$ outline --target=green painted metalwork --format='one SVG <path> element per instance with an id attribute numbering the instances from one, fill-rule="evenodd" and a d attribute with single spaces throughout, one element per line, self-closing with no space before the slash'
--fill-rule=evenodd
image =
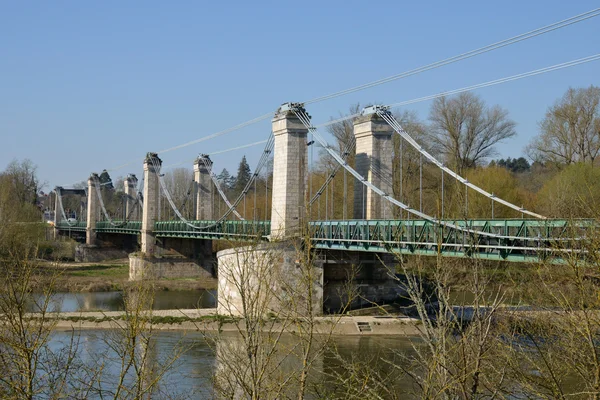
<path id="1" fill-rule="evenodd" d="M 524 262 L 534 262 L 551 257 L 558 259 L 568 253 L 581 252 L 586 238 L 591 236 L 600 226 L 595 220 L 536 220 L 532 219 L 478 220 L 446 220 L 450 224 L 489 235 L 466 232 L 462 230 L 443 226 L 424 220 L 355 220 L 311 221 L 308 226 L 310 237 L 315 247 L 322 249 L 375 252 L 454 257 L 472 257 L 484 259 Z M 157 237 L 200 239 L 225 239 L 239 241 L 268 240 L 270 232 L 270 221 L 190 221 L 186 223 L 180 221 L 157 221 L 153 230 Z M 140 234 L 142 221 L 113 222 L 97 222 L 96 231 L 106 233 Z M 66 221 L 61 221 L 57 228 L 68 231 L 86 231 L 85 220 L 69 226 Z"/>
<path id="2" fill-rule="evenodd" d="M 101 233 L 114 233 L 135 234 L 139 234 L 141 230 L 142 222 L 140 221 L 114 221 L 113 219 L 112 223 L 105 221 L 100 221 L 96 223 L 96 232 Z"/>
<path id="3" fill-rule="evenodd" d="M 160 221 L 155 223 L 154 232 L 157 237 L 197 238 L 198 239 L 222 239 L 246 241 L 251 240 L 266 240 L 270 232 L 270 221 L 222 221 L 218 223 L 215 221 L 189 221 L 189 223 L 197 227 L 208 227 L 206 228 L 194 228 L 181 221 Z"/>
<path id="4" fill-rule="evenodd" d="M 515 219 L 513 220 L 456 220 L 447 222 L 473 231 L 502 236 L 498 237 L 466 232 L 459 229 L 444 227 L 425 220 L 359 220 L 337 221 L 314 221 L 309 223 L 310 236 L 315 248 L 354 251 L 381 252 L 405 254 L 456 257 L 471 257 L 484 259 L 529 262 L 539 261 L 550 257 L 561 258 L 566 254 L 581 251 L 577 248 L 591 231 L 600 227 L 594 220 L 547 220 Z"/>
<path id="5" fill-rule="evenodd" d="M 62 220 L 55 226 L 60 230 L 70 231 L 81 232 L 85 232 L 87 227 L 87 222 L 85 221 L 79 221 L 72 223 L 69 225 L 66 220 Z"/>

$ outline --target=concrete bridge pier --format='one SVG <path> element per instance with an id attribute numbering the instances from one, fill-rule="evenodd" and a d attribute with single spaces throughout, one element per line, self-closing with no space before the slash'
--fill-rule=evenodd
<path id="1" fill-rule="evenodd" d="M 245 313 L 264 315 L 270 313 L 281 315 L 291 313 L 296 315 L 306 313 L 310 308 L 314 315 L 321 315 L 323 308 L 322 268 L 308 258 L 302 242 L 302 237 L 305 232 L 305 199 L 307 187 L 307 136 L 308 130 L 292 111 L 296 104 L 286 103 L 279 108 L 272 121 L 272 129 L 275 140 L 274 147 L 272 202 L 271 237 L 270 243 L 257 244 L 250 246 L 224 250 L 217 253 L 218 265 L 218 314 L 241 316 Z"/>
<path id="2" fill-rule="evenodd" d="M 176 238 L 158 238 L 155 231 L 155 224 L 158 218 L 158 205 L 160 190 L 159 174 L 162 162 L 156 153 L 148 153 L 144 162 L 144 195 L 140 252 L 129 255 L 130 266 L 129 279 L 133 280 L 167 278 L 195 278 L 205 280 L 207 286 L 216 284 L 214 276 L 214 260 L 211 241 Z"/>

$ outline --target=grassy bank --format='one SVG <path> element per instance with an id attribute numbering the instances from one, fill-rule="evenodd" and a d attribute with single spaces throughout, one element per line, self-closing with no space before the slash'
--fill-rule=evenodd
<path id="1" fill-rule="evenodd" d="M 124 289 L 130 285 L 129 278 L 129 265 L 127 259 L 96 263 L 86 263 L 64 262 L 60 263 L 42 262 L 39 269 L 41 275 L 56 276 L 56 282 L 54 290 L 58 292 L 90 292 L 119 291 Z M 159 279 L 155 281 L 156 290 L 187 290 L 216 289 L 216 280 L 204 280 L 184 278 L 180 279 Z"/>

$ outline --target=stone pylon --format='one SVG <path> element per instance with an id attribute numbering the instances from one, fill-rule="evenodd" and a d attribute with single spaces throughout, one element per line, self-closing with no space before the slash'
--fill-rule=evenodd
<path id="1" fill-rule="evenodd" d="M 393 149 L 392 140 L 393 128 L 375 112 L 358 117 L 354 122 L 354 133 L 356 140 L 356 154 L 355 169 L 367 180 L 386 193 L 391 194 L 393 177 L 392 172 L 392 159 Z M 362 184 L 357 182 L 354 187 L 354 219 L 392 219 L 392 211 L 391 204 Z"/>
<path id="2" fill-rule="evenodd" d="M 97 192 L 97 185 L 100 185 L 99 177 L 97 173 L 92 173 L 87 182 L 88 183 L 87 196 L 87 214 L 86 237 L 86 245 L 92 245 L 96 244 L 96 227 L 99 211 L 99 202 Z"/>
<path id="3" fill-rule="evenodd" d="M 210 176 L 212 165 L 213 163 L 208 155 L 202 154 L 194 161 L 194 183 L 196 195 L 196 207 L 195 216 L 196 220 L 214 220 L 213 209 L 213 194 L 214 186 Z"/>
<path id="4" fill-rule="evenodd" d="M 272 200 L 271 227 L 271 237 L 275 239 L 285 239 L 300 235 L 302 231 L 302 226 L 305 222 L 305 197 L 307 185 L 307 136 L 308 130 L 289 107 L 284 105 L 277 112 L 272 121 L 272 130 L 274 137 L 274 150 Z"/>
<path id="5" fill-rule="evenodd" d="M 58 186 L 54 188 L 54 229 L 53 234 L 55 239 L 58 237 L 59 233 L 58 225 L 60 222 L 62 217 L 60 211 L 59 201 L 59 197 L 61 194 L 62 187 Z"/>
<path id="6" fill-rule="evenodd" d="M 163 161 L 158 157 L 157 153 L 148 152 L 146 156 L 143 167 L 144 171 L 144 179 L 143 210 L 141 234 L 141 252 L 147 255 L 155 255 L 156 251 L 156 238 L 154 234 L 154 225 L 158 217 L 159 187 L 159 179 L 160 167 Z"/>
<path id="7" fill-rule="evenodd" d="M 133 211 L 136 204 L 136 191 L 138 180 L 135 174 L 129 174 L 124 181 L 124 192 L 126 197 L 125 210 L 125 218 L 134 218 Z"/>

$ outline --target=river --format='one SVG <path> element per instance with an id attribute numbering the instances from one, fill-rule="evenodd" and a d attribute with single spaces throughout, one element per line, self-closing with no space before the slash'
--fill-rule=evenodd
<path id="1" fill-rule="evenodd" d="M 47 310 L 53 312 L 59 311 L 63 312 L 94 311 L 122 311 L 124 305 L 123 292 L 119 291 L 111 291 L 109 292 L 83 292 L 71 293 L 67 292 L 54 294 Z M 216 308 L 217 296 L 216 290 L 182 290 L 180 291 L 156 291 L 154 295 L 153 310 L 179 309 Z M 29 311 L 35 312 L 40 310 L 41 307 L 36 305 L 43 304 L 44 296 L 38 294 L 34 296 L 34 300 L 29 306 Z"/>
<path id="2" fill-rule="evenodd" d="M 150 355 L 152 365 L 159 365 L 184 348 L 177 360 L 162 378 L 160 388 L 163 392 L 157 398 L 171 397 L 196 399 L 213 398 L 213 376 L 216 371 L 223 371 L 228 363 L 222 357 L 228 357 L 223 349 L 240 349 L 242 345 L 240 336 L 236 334 L 223 334 L 215 341 L 207 340 L 202 333 L 166 332 L 162 331 L 154 334 L 152 341 L 153 346 Z M 337 376 L 343 376 L 347 371 L 345 363 L 359 364 L 363 371 L 369 367 L 383 376 L 396 373 L 399 379 L 392 379 L 390 389 L 397 390 L 410 388 L 411 384 L 406 377 L 400 378 L 400 370 L 396 371 L 383 359 L 398 363 L 402 356 L 413 352 L 413 344 L 420 345 L 417 338 L 398 337 L 354 336 L 334 336 L 328 346 L 326 351 L 315 359 L 310 387 L 318 387 L 322 390 L 336 390 L 339 395 L 340 389 L 336 389 Z M 108 391 L 114 390 L 119 372 L 120 360 L 115 351 L 111 350 L 114 332 L 106 330 L 84 330 L 77 333 L 78 357 L 86 366 L 98 366 L 99 361 L 103 369 L 102 388 Z M 289 344 L 297 343 L 297 339 L 289 334 L 279 339 L 280 354 L 287 354 L 277 359 L 277 374 L 288 374 L 300 367 L 300 360 L 289 354 L 288 350 L 295 348 Z M 71 341 L 71 332 L 56 331 L 50 343 L 50 348 L 56 351 Z M 295 387 L 288 385 L 287 390 L 292 392 Z M 239 368 L 239 364 L 234 363 L 234 368 Z M 227 374 L 231 378 L 234 374 Z"/>

